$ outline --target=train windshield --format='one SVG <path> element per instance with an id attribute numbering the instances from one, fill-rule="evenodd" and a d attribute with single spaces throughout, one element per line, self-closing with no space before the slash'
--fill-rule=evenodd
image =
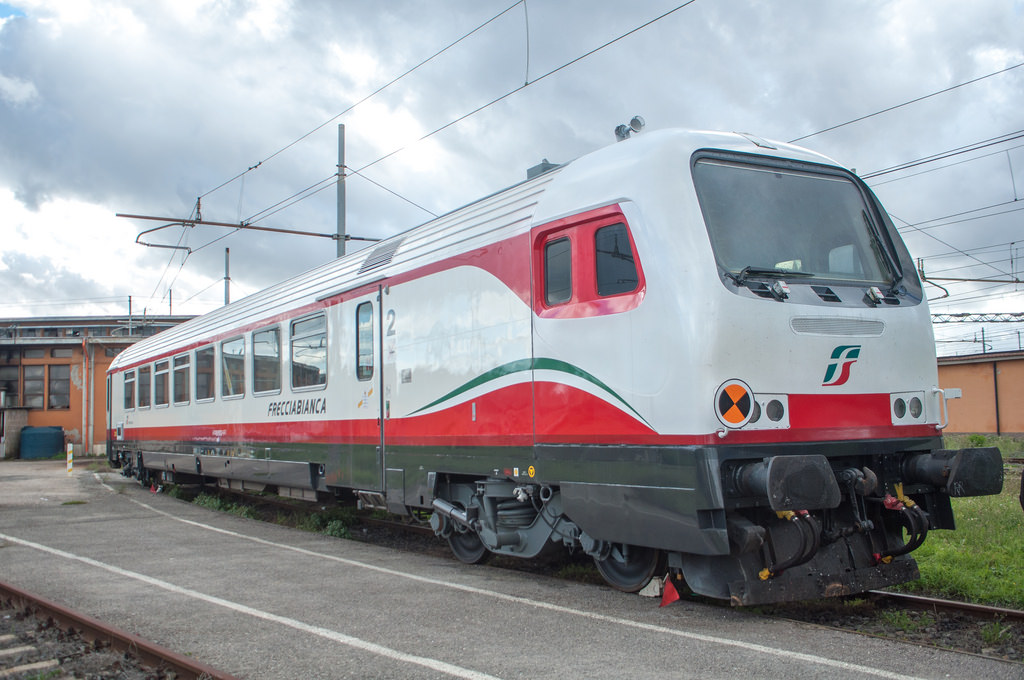
<path id="1" fill-rule="evenodd" d="M 693 168 L 695 184 L 711 243 L 720 267 L 734 278 L 759 275 L 782 276 L 798 280 L 817 279 L 875 285 L 891 284 L 894 278 L 880 242 L 881 226 L 874 222 L 873 211 L 864 194 L 849 176 L 828 170 L 806 169 L 789 164 L 746 163 L 716 158 L 699 158 Z"/>

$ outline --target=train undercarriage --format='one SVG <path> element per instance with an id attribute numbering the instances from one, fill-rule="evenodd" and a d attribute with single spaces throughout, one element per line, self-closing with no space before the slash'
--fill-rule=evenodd
<path id="1" fill-rule="evenodd" d="M 663 575 L 697 594 L 752 605 L 850 594 L 913 580 L 920 574 L 910 553 L 923 543 L 931 529 L 954 529 L 950 497 L 996 494 L 1002 489 L 1002 458 L 997 448 L 982 448 L 839 458 L 808 454 L 770 456 L 762 459 L 729 459 L 708 470 L 710 477 L 702 481 L 719 507 L 688 509 L 666 505 L 681 495 L 643 486 L 532 483 L 505 478 L 429 472 L 425 481 L 430 494 L 431 526 L 462 563 L 477 564 L 494 554 L 531 558 L 558 551 L 581 552 L 591 557 L 604 580 L 617 590 L 636 592 Z M 204 457 L 123 451 L 111 458 L 111 464 L 141 481 L 214 482 L 227 488 L 260 490 L 269 485 L 284 496 L 314 500 L 328 492 L 339 498 L 354 491 L 326 486 L 322 464 L 291 463 L 258 480 L 238 461 L 219 461 Z M 392 512 L 421 512 L 426 509 L 388 506 L 383 493 L 355 490 L 355 496 Z"/>
<path id="2" fill-rule="evenodd" d="M 591 555 L 599 572 L 611 586 L 630 593 L 641 590 L 654 578 L 666 574 L 700 595 L 729 600 L 735 605 L 750 605 L 851 594 L 917 579 L 920 573 L 910 553 L 922 545 L 930 529 L 954 529 L 950 497 L 997 494 L 1002 488 L 1002 458 L 997 448 L 942 450 L 874 458 L 876 470 L 855 460 L 831 460 L 819 455 L 774 456 L 758 461 L 730 461 L 722 467 L 721 482 L 726 502 L 720 511 L 694 513 L 691 522 L 675 522 L 675 526 L 688 527 L 693 539 L 677 536 L 656 542 L 656 532 L 635 532 L 648 537 L 642 544 L 616 540 L 615 530 L 602 531 L 602 522 L 581 524 L 571 519 L 580 493 L 573 489 L 574 503 L 568 503 L 564 487 L 524 484 L 496 478 L 472 479 L 449 477 L 437 481 L 431 522 L 436 534 L 447 539 L 455 555 L 466 563 L 478 563 L 493 553 L 531 558 L 559 545 Z M 614 510 L 604 497 L 595 501 L 608 525 L 614 525 Z M 718 545 L 702 533 L 726 537 L 727 546 Z M 633 487 L 632 503 L 645 503 Z"/>

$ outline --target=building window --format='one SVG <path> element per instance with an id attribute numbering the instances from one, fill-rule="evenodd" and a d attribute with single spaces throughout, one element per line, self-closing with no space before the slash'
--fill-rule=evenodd
<path id="1" fill-rule="evenodd" d="M 544 257 L 545 267 L 544 278 L 545 300 L 546 304 L 553 305 L 567 302 L 572 296 L 571 241 L 563 237 L 548 242 L 544 248 Z"/>
<path id="2" fill-rule="evenodd" d="M 19 389 L 19 366 L 15 365 L 9 366 L 0 366 L 0 392 L 5 393 L 5 398 L 0 407 L 14 407 L 18 406 Z"/>
<path id="3" fill-rule="evenodd" d="M 38 348 L 34 348 L 32 349 L 23 349 L 23 358 L 28 359 L 45 359 L 45 350 Z"/>
<path id="4" fill-rule="evenodd" d="M 55 348 L 51 349 L 51 358 L 70 358 L 73 356 L 73 352 L 72 348 Z"/>
<path id="5" fill-rule="evenodd" d="M 628 233 L 625 224 L 619 223 L 600 228 L 595 233 L 595 252 L 597 291 L 599 296 L 610 296 L 634 291 L 638 285 L 638 275 Z"/>
<path id="6" fill-rule="evenodd" d="M 145 366 L 139 368 L 138 372 L 137 389 L 138 396 L 137 400 L 139 408 L 148 408 L 151 404 L 151 367 Z"/>
<path id="7" fill-rule="evenodd" d="M 358 380 L 364 381 L 372 379 L 374 369 L 374 344 L 373 321 L 373 305 L 369 301 L 359 305 L 356 310 L 357 320 L 357 362 L 356 371 Z"/>
<path id="8" fill-rule="evenodd" d="M 280 329 L 276 327 L 252 333 L 253 361 L 254 369 L 253 373 L 254 389 L 256 393 L 279 391 L 281 387 Z"/>
<path id="9" fill-rule="evenodd" d="M 49 374 L 48 397 L 48 409 L 70 409 L 70 365 L 50 365 L 48 368 Z"/>
<path id="10" fill-rule="evenodd" d="M 214 399 L 214 359 L 215 349 L 212 345 L 196 351 L 196 401 Z"/>
<path id="11" fill-rule="evenodd" d="M 190 355 L 187 354 L 174 357 L 173 362 L 173 391 L 175 404 L 187 404 L 189 400 L 190 387 L 189 383 L 190 373 Z"/>
<path id="12" fill-rule="evenodd" d="M 41 365 L 35 365 L 33 366 L 24 366 L 24 407 L 29 408 L 40 409 L 44 408 L 45 386 L 45 366 Z"/>
<path id="13" fill-rule="evenodd" d="M 235 396 L 244 394 L 244 369 L 245 345 L 243 337 L 238 337 L 221 343 L 222 373 L 222 396 Z"/>
<path id="14" fill-rule="evenodd" d="M 326 384 L 327 376 L 327 332 L 325 315 L 320 314 L 314 317 L 292 322 L 291 327 L 291 382 L 293 388 L 298 388 L 322 386 Z"/>
<path id="15" fill-rule="evenodd" d="M 135 387 L 136 375 L 134 370 L 124 372 L 124 410 L 135 409 Z"/>
<path id="16" fill-rule="evenodd" d="M 168 403 L 169 362 L 165 360 L 155 363 L 154 380 L 154 406 L 166 406 Z"/>

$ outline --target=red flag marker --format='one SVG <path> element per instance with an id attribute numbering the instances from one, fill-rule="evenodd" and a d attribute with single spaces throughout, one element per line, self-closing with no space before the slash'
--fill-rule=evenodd
<path id="1" fill-rule="evenodd" d="M 671 603 L 680 599 L 680 596 L 677 590 L 672 583 L 671 577 L 666 577 L 661 604 L 659 605 L 662 607 L 666 606 Z"/>

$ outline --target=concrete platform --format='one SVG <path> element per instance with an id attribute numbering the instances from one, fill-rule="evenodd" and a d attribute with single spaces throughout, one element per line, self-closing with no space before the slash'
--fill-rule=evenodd
<path id="1" fill-rule="evenodd" d="M 575 678 L 849 678 L 1021 678 L 1021 666 L 977 657 L 886 641 L 801 624 L 767 620 L 741 611 L 684 601 L 659 609 L 657 600 L 622 594 L 607 588 L 560 581 L 315 535 L 208 511 L 147 490 L 111 472 L 93 472 L 79 468 L 68 478 L 61 462 L 0 461 L 0 579 L 68 605 L 235 675 L 250 678 Z"/>

